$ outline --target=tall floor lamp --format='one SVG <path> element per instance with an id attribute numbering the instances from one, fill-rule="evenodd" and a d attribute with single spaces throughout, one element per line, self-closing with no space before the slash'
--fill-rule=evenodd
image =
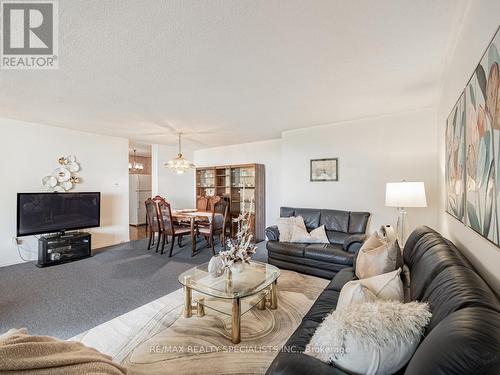
<path id="1" fill-rule="evenodd" d="M 386 198 L 385 205 L 389 207 L 397 207 L 399 212 L 397 226 L 397 235 L 400 246 L 403 247 L 406 241 L 408 233 L 407 214 L 406 208 L 419 207 L 427 207 L 427 203 L 426 198 L 424 182 L 410 182 L 402 181 L 404 182 L 388 183 L 386 185 Z"/>

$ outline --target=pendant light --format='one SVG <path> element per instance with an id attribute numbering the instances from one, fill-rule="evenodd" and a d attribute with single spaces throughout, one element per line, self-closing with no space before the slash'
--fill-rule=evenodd
<path id="1" fill-rule="evenodd" d="M 140 171 L 144 169 L 144 165 L 141 163 L 137 162 L 136 157 L 136 149 L 134 149 L 133 152 L 133 162 L 129 162 L 129 170 L 138 171 Z"/>
<path id="2" fill-rule="evenodd" d="M 195 168 L 195 165 L 191 162 L 185 159 L 182 154 L 181 143 L 181 137 L 182 133 L 178 133 L 178 141 L 179 151 L 177 157 L 169 161 L 164 165 L 177 173 L 178 174 L 182 174 L 190 169 Z"/>

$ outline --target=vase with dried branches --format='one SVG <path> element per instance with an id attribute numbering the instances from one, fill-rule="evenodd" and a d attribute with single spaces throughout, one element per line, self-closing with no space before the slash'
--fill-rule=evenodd
<path id="1" fill-rule="evenodd" d="M 211 267 L 212 269 L 211 273 L 215 275 L 221 275 L 225 269 L 236 273 L 241 271 L 244 267 L 245 263 L 248 264 L 251 258 L 256 251 L 257 247 L 253 239 L 253 235 L 250 230 L 253 202 L 251 202 L 249 210 L 240 214 L 237 219 L 238 230 L 235 238 L 227 239 L 227 250 L 219 252 L 218 256 L 211 259 L 212 268 L 209 264 L 209 271 Z"/>

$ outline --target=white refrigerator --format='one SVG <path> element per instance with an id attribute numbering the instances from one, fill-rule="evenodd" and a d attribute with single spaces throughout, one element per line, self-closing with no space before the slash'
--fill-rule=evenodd
<path id="1" fill-rule="evenodd" d="M 151 175 L 143 175 L 138 174 L 134 175 L 129 175 L 129 186 L 130 192 L 129 197 L 130 201 L 129 208 L 129 223 L 132 225 L 141 225 L 146 224 L 146 211 L 144 202 L 151 197 Z"/>

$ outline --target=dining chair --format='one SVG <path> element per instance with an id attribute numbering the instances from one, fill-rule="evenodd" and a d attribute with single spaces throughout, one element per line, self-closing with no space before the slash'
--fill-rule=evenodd
<path id="1" fill-rule="evenodd" d="M 199 211 L 207 211 L 208 206 L 209 198 L 204 196 L 199 196 L 201 197 L 197 197 L 196 205 L 196 209 Z"/>
<path id="2" fill-rule="evenodd" d="M 197 197 L 197 209 L 198 211 L 211 212 L 213 207 L 212 201 L 215 199 L 219 199 L 221 197 L 216 195 L 214 196 Z M 203 220 L 198 221 L 197 225 L 205 227 L 209 227 L 209 222 L 207 218 L 207 221 Z M 204 202 L 202 201 L 205 200 Z"/>
<path id="3" fill-rule="evenodd" d="M 222 196 L 214 195 L 216 196 L 212 196 L 198 197 L 202 199 L 204 198 L 206 201 L 205 207 L 202 211 L 208 212 L 212 212 L 213 208 L 213 204 L 214 200 L 219 201 L 221 197 Z M 200 220 L 197 222 L 197 226 L 201 228 L 202 227 L 204 227 L 209 228 L 210 224 L 210 221 L 207 217 L 207 220 Z M 198 207 L 198 199 L 197 201 L 197 208 L 199 212 L 200 210 Z M 203 202 L 201 202 L 200 207 L 203 207 Z M 197 235 L 199 235 L 199 232 L 197 232 Z"/>
<path id="4" fill-rule="evenodd" d="M 172 212 L 170 204 L 164 199 L 160 199 L 157 203 L 158 218 L 162 218 L 159 221 L 160 232 L 160 236 L 162 239 L 162 243 L 161 254 L 163 254 L 166 240 L 168 242 L 168 236 L 172 236 L 172 241 L 170 245 L 169 257 L 171 257 L 173 249 L 175 242 L 175 238 L 177 238 L 179 247 L 182 247 L 182 237 L 191 234 L 191 229 L 187 227 L 175 225 L 177 224 L 173 221 Z"/>
<path id="5" fill-rule="evenodd" d="M 161 234 L 160 236 L 160 228 L 159 224 L 157 206 L 157 202 L 151 198 L 148 198 L 145 202 L 146 212 L 146 216 L 147 224 L 149 227 L 150 236 L 149 234 L 148 250 L 150 250 L 153 244 L 154 246 L 156 233 L 158 233 L 158 240 L 156 243 L 156 252 L 158 251 Z"/>
<path id="6" fill-rule="evenodd" d="M 228 212 L 228 205 L 226 201 L 221 197 L 217 196 L 210 199 L 211 205 L 211 215 L 209 221 L 208 226 L 204 225 L 197 225 L 197 233 L 203 235 L 207 241 L 207 247 L 211 247 L 213 255 L 215 255 L 214 236 L 217 235 L 219 236 L 219 240 L 223 248 L 225 249 L 225 231 Z"/>

